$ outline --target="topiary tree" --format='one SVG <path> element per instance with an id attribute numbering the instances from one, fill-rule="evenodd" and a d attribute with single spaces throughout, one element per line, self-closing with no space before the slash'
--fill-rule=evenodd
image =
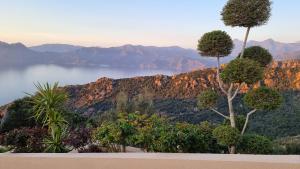
<path id="1" fill-rule="evenodd" d="M 266 24 L 269 19 L 271 15 L 271 4 L 270 0 L 229 0 L 223 9 L 221 13 L 222 17 L 222 21 L 223 19 L 225 25 L 235 27 L 246 27 L 247 29 L 243 46 L 243 48 L 241 53 L 241 57 L 243 58 L 244 52 L 251 27 L 260 26 Z"/>
<path id="2" fill-rule="evenodd" d="M 213 131 L 213 135 L 217 140 L 219 144 L 226 146 L 228 146 L 228 149 L 231 154 L 235 153 L 235 149 L 231 148 L 234 147 L 238 144 L 238 143 L 240 139 L 240 132 L 238 131 L 239 130 L 228 125 L 220 125 L 220 126 L 214 129 Z"/>
<path id="3" fill-rule="evenodd" d="M 218 98 L 215 92 L 210 90 L 201 93 L 198 98 L 198 106 L 202 108 L 207 108 L 215 112 L 230 121 L 231 127 L 236 128 L 236 114 L 233 105 L 233 101 L 239 93 L 242 86 L 246 85 L 250 87 L 256 83 L 263 79 L 263 75 L 265 67 L 272 59 L 271 54 L 265 49 L 258 47 L 253 47 L 249 48 L 244 52 L 249 31 L 251 27 L 258 26 L 266 23 L 270 15 L 270 7 L 271 3 L 267 0 L 229 0 L 222 13 L 223 19 L 226 25 L 247 27 L 248 28 L 243 49 L 239 57 L 233 60 L 223 69 L 222 73 L 220 73 L 220 65 L 219 58 L 224 57 L 230 54 L 233 46 L 232 41 L 229 35 L 222 31 L 214 31 L 204 34 L 198 42 L 198 50 L 201 55 L 217 58 L 217 79 L 221 92 L 226 95 L 228 106 L 228 115 L 219 111 L 216 107 L 217 99 Z M 243 128 L 247 126 L 249 120 L 249 116 L 258 110 L 256 107 L 248 106 L 254 109 L 248 113 Z M 280 100 L 268 100 L 268 98 L 262 96 L 261 99 L 267 99 L 268 104 L 281 104 Z M 232 145 L 230 152 L 235 153 L 235 146 Z M 258 107 L 265 110 L 266 107 Z M 245 130 L 244 128 L 241 134 L 244 134 Z M 262 92 L 267 92 L 267 90 L 263 90 Z M 246 98 L 244 102 L 248 101 Z"/>

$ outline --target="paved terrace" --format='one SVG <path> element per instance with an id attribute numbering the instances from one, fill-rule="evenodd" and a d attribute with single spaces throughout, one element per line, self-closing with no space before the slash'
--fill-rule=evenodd
<path id="1" fill-rule="evenodd" d="M 272 155 L 268 156 L 260 155 L 232 155 L 210 154 L 175 154 L 153 153 L 108 153 L 86 154 L 74 154 L 70 153 L 66 154 L 15 154 L 5 153 L 0 155 L 0 169 L 300 169 L 300 156 L 281 156 Z"/>

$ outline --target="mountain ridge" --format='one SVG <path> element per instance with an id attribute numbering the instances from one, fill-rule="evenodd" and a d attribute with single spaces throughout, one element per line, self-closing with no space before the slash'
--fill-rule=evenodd
<path id="1" fill-rule="evenodd" d="M 66 67 L 99 67 L 141 70 L 168 70 L 176 73 L 185 72 L 198 69 L 202 69 L 215 66 L 215 60 L 208 57 L 200 57 L 196 50 L 182 48 L 178 46 L 160 47 L 153 46 L 133 45 L 128 44 L 123 46 L 106 48 L 102 47 L 87 47 L 64 44 L 47 44 L 31 47 L 27 47 L 21 43 L 9 44 L 1 41 L 0 46 L 0 60 L 2 61 L 0 64 L 1 69 L 14 68 L 25 68 L 29 66 L 41 64 L 53 64 Z M 263 41 L 249 41 L 249 46 L 259 45 L 268 49 L 274 56 L 274 60 L 279 60 L 300 59 L 300 43 L 287 43 L 277 42 L 271 39 Z M 242 41 L 234 39 L 235 47 L 231 55 L 222 59 L 223 63 L 226 63 L 236 57 L 241 50 L 242 45 Z"/>

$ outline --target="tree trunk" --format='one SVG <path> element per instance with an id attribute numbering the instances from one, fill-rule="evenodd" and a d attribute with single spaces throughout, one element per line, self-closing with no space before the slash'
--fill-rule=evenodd
<path id="1" fill-rule="evenodd" d="M 242 51 L 240 57 L 241 58 L 243 58 L 245 49 L 246 47 L 247 42 L 249 34 L 251 27 L 248 27 L 246 33 L 243 45 Z"/>
<path id="2" fill-rule="evenodd" d="M 231 146 L 230 148 L 229 146 L 229 153 L 231 154 L 235 154 L 236 152 L 236 147 L 235 146 Z"/>
<path id="3" fill-rule="evenodd" d="M 231 127 L 235 128 L 236 126 L 235 119 L 235 115 L 233 107 L 233 104 L 231 99 L 232 95 L 231 97 L 231 92 L 229 92 L 227 97 L 228 103 L 228 108 L 230 120 Z"/>
<path id="4" fill-rule="evenodd" d="M 228 92 L 227 98 L 228 102 L 228 107 L 229 113 L 230 117 L 229 115 L 231 127 L 236 128 L 235 117 L 235 115 L 233 107 L 232 98 L 231 100 L 232 94 L 232 88 L 230 88 Z M 236 148 L 235 146 L 231 146 L 229 149 L 229 153 L 231 154 L 235 154 Z"/>

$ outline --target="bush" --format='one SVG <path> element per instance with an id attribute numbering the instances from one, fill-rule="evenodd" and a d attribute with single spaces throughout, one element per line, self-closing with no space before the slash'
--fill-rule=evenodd
<path id="1" fill-rule="evenodd" d="M 47 137 L 47 130 L 42 128 L 23 128 L 19 129 L 16 129 L 12 130 L 4 135 L 3 141 L 3 145 L 12 147 L 14 150 L 14 152 L 21 153 L 39 153 L 44 151 L 45 147 L 43 143 L 43 139 Z"/>
<path id="2" fill-rule="evenodd" d="M 208 152 L 210 140 L 206 140 L 207 137 L 205 137 L 204 133 L 198 125 L 194 125 L 185 123 L 178 123 L 176 126 L 176 133 L 175 138 L 176 138 L 179 151 L 185 153 L 201 153 Z"/>
<path id="3" fill-rule="evenodd" d="M 64 144 L 72 147 L 76 149 L 82 149 L 83 147 L 92 143 L 91 139 L 92 130 L 88 128 L 77 128 L 77 129 L 70 131 L 70 132 L 66 138 L 65 140 L 64 138 Z"/>
<path id="4" fill-rule="evenodd" d="M 34 104 L 30 103 L 30 99 L 29 97 L 25 97 L 25 98 L 14 101 L 8 108 L 6 113 L 1 121 L 0 130 L 0 132 L 7 132 L 14 129 L 22 127 L 34 127 L 36 124 L 35 120 L 33 117 L 33 111 L 32 109 L 33 105 Z"/>
<path id="5" fill-rule="evenodd" d="M 263 136 L 257 135 L 246 135 L 242 136 L 240 143 L 238 146 L 238 151 L 239 153 L 250 154 L 268 154 L 272 153 L 272 148 L 273 146 L 271 140 Z"/>

